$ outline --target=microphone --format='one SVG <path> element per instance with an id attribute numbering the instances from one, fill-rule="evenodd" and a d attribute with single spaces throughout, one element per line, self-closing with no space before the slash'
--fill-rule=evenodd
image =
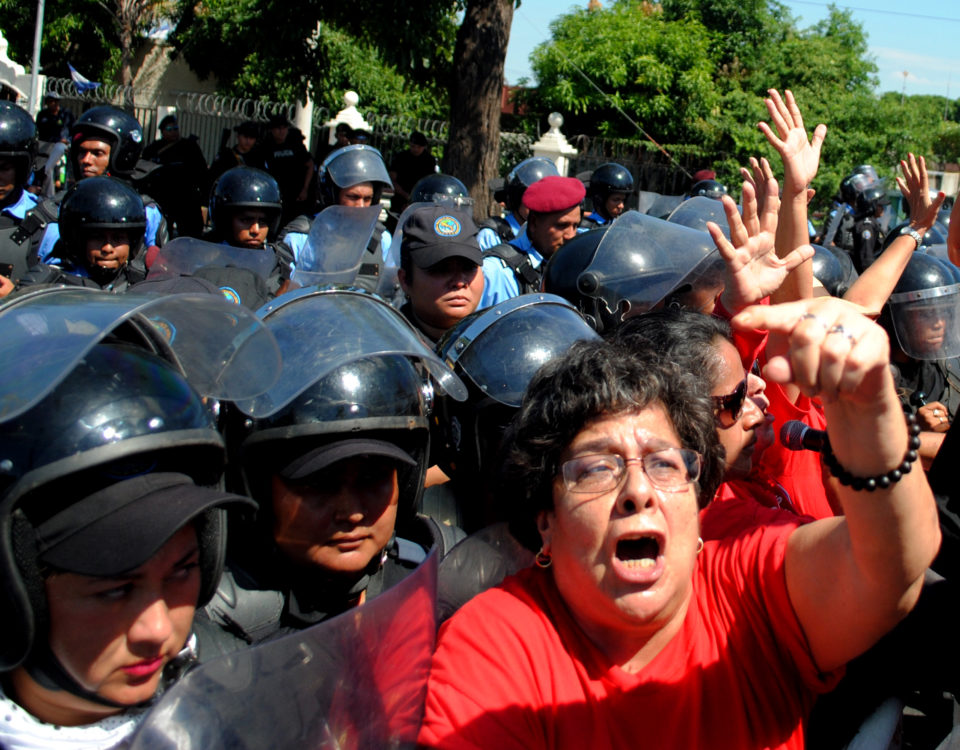
<path id="1" fill-rule="evenodd" d="M 819 452 L 823 452 L 828 442 L 827 432 L 813 428 L 799 420 L 790 420 L 783 424 L 780 431 L 780 441 L 788 449 L 793 451 L 808 450 Z"/>

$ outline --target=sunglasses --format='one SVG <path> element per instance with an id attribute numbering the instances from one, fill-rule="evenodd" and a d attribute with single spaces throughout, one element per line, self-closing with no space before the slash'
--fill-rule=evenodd
<path id="1" fill-rule="evenodd" d="M 719 396 L 712 396 L 717 419 L 721 427 L 726 428 L 733 426 L 742 415 L 748 393 L 748 379 L 751 372 L 755 374 L 759 373 L 759 364 L 756 360 L 732 393 Z"/>

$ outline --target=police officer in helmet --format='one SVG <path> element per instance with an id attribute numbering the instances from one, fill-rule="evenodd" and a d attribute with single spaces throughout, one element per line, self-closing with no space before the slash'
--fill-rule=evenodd
<path id="1" fill-rule="evenodd" d="M 28 212 L 36 206 L 37 198 L 25 188 L 29 179 L 37 141 L 37 132 L 34 122 L 27 112 L 10 102 L 0 102 L 0 274 L 15 283 L 26 273 L 30 247 L 26 231 L 20 231 L 20 226 Z"/>
<path id="2" fill-rule="evenodd" d="M 506 214 L 502 217 L 490 217 L 482 222 L 481 227 L 488 227 L 494 230 L 502 242 L 509 242 L 518 236 L 527 217 L 528 210 L 523 206 L 523 197 L 526 190 L 537 181 L 548 176 L 559 176 L 559 172 L 552 161 L 544 157 L 532 157 L 519 162 L 507 175 L 501 188 L 495 192 L 495 198 L 506 206 Z M 486 245 L 482 245 L 483 249 L 487 249 Z"/>
<path id="3" fill-rule="evenodd" d="M 593 210 L 584 216 L 579 227 L 585 229 L 593 229 L 612 221 L 624 212 L 627 200 L 634 190 L 634 180 L 629 171 L 620 164 L 606 163 L 597 168 L 591 175 L 589 181 L 588 194 Z"/>
<path id="4" fill-rule="evenodd" d="M 330 153 L 320 166 L 318 174 L 321 208 L 337 205 L 349 207 L 366 207 L 379 205 L 382 191 L 392 185 L 389 174 L 380 152 L 374 147 L 363 144 L 351 144 Z M 378 221 L 363 258 L 361 271 L 356 280 L 356 284 L 370 291 L 376 290 L 382 266 L 388 260 L 392 239 L 391 235 L 383 224 Z M 289 250 L 296 264 L 303 253 L 314 217 L 301 214 L 281 229 L 280 239 Z"/>

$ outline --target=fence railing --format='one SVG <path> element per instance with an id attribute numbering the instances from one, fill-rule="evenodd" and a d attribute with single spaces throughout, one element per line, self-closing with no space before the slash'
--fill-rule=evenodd
<path id="1" fill-rule="evenodd" d="M 160 119 L 169 107 L 176 108 L 183 136 L 195 136 L 208 164 L 213 160 L 221 148 L 231 143 L 232 129 L 247 119 L 265 123 L 273 114 L 282 114 L 292 120 L 296 111 L 296 104 L 182 91 L 159 92 L 136 90 L 132 86 L 103 85 L 80 96 L 69 78 L 48 78 L 46 87 L 60 94 L 63 106 L 78 115 L 90 108 L 102 104 L 111 104 L 131 110 L 143 126 L 147 142 L 152 141 Z M 604 138 L 590 135 L 575 135 L 567 138 L 579 153 L 571 159 L 570 173 L 574 175 L 591 171 L 602 163 L 615 161 L 627 167 L 633 174 L 638 188 L 667 194 L 679 194 L 687 188 L 689 179 L 684 171 L 692 172 L 701 164 L 703 155 L 696 153 L 673 153 L 674 163 L 646 141 Z M 449 124 L 446 120 L 408 117 L 392 114 L 370 112 L 363 115 L 371 127 L 372 144 L 380 149 L 389 164 L 392 154 L 405 150 L 411 131 L 416 130 L 425 134 L 435 156 L 442 158 L 449 131 Z M 524 133 L 502 132 L 500 144 L 500 172 L 505 174 L 514 164 L 532 155 L 533 137 Z M 314 106 L 312 131 L 304 136 L 310 153 L 316 153 L 326 142 L 328 134 L 325 124 L 331 120 L 332 113 L 325 107 Z"/>

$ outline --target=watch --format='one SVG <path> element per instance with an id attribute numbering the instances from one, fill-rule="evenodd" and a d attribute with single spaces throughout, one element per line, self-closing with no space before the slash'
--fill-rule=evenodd
<path id="1" fill-rule="evenodd" d="M 900 235 L 906 235 L 911 237 L 915 241 L 918 248 L 923 244 L 923 236 L 915 229 L 911 226 L 907 225 L 900 230 Z"/>

